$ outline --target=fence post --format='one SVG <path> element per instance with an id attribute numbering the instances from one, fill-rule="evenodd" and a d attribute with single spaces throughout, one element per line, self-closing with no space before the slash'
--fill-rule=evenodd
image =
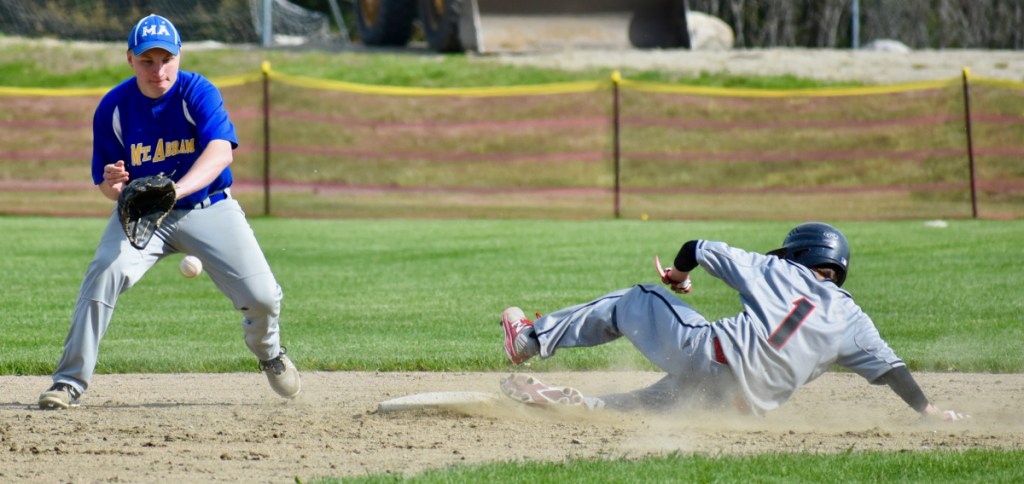
<path id="1" fill-rule="evenodd" d="M 972 218 L 978 219 L 977 197 L 976 174 L 973 147 L 971 116 L 970 108 L 969 85 L 969 70 L 965 66 L 962 71 L 966 134 L 967 144 L 967 153 L 969 162 L 970 184 L 972 212 Z"/>
<path id="2" fill-rule="evenodd" d="M 620 176 L 621 164 L 620 123 L 620 87 L 621 75 L 618 70 L 614 70 L 611 75 L 611 79 L 613 91 L 613 155 L 614 177 L 614 203 L 613 212 L 616 219 L 621 218 L 620 196 L 621 188 Z"/>
<path id="3" fill-rule="evenodd" d="M 269 49 L 273 44 L 273 35 L 272 18 L 273 0 L 262 0 L 261 23 L 261 32 L 262 46 Z"/>
<path id="4" fill-rule="evenodd" d="M 860 9 L 859 0 L 853 0 L 851 7 L 851 46 L 854 51 L 860 48 Z"/>
<path id="5" fill-rule="evenodd" d="M 264 195 L 264 216 L 270 216 L 271 211 L 270 170 L 270 90 L 269 86 L 270 68 L 270 61 L 264 61 L 261 66 L 263 87 L 263 173 Z"/>

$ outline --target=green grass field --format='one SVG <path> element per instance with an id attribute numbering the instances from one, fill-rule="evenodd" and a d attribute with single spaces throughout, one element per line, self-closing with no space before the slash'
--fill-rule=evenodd
<path id="1" fill-rule="evenodd" d="M 521 305 L 529 312 L 546 312 L 636 283 L 655 283 L 651 256 L 671 257 L 690 238 L 720 239 L 756 251 L 775 249 L 792 222 L 489 221 L 309 220 L 255 218 L 252 223 L 286 295 L 283 308 L 283 341 L 303 370 L 406 370 L 471 371 L 506 369 L 498 317 L 505 305 Z M 1024 367 L 1021 287 L 1024 277 L 1010 258 L 1024 245 L 1024 222 L 953 221 L 948 228 L 930 228 L 917 221 L 838 223 L 853 244 L 852 270 L 846 286 L 874 319 L 882 334 L 914 370 L 993 372 L 1020 372 Z M 551 464 L 500 464 L 433 471 L 418 478 L 425 482 L 467 482 L 491 479 L 512 482 L 535 480 L 628 482 L 641 475 L 645 481 L 877 482 L 884 479 L 911 482 L 976 482 L 981 475 L 997 483 L 1020 479 L 1020 452 L 975 451 L 962 453 L 936 452 L 902 455 L 773 455 L 750 457 L 673 456 L 635 461 L 573 461 Z M 189 281 L 177 273 L 178 255 L 159 263 L 138 285 L 123 296 L 101 348 L 100 373 L 253 371 L 255 362 L 240 340 L 239 316 L 205 276 Z M 0 245 L 7 251 L 0 263 L 5 299 L 0 325 L 6 330 L 0 346 L 1 374 L 47 374 L 57 362 L 80 280 L 105 220 L 0 217 Z M 614 364 L 653 369 L 626 341 L 560 355 L 533 365 L 532 371 L 600 369 Z M 731 315 L 741 308 L 734 292 L 698 270 L 689 300 L 711 319 Z M 393 476 L 376 476 L 366 482 L 391 482 Z M 761 476 L 766 467 L 775 477 Z"/>
<path id="2" fill-rule="evenodd" d="M 286 295 L 283 305 L 283 339 L 302 368 L 312 370 L 496 370 L 504 366 L 498 315 L 509 304 L 544 313 L 637 283 L 657 283 L 651 257 L 672 258 L 682 242 L 692 238 L 726 240 L 736 246 L 764 252 L 778 246 L 791 222 L 490 221 L 310 220 L 256 218 L 252 223 Z M 846 286 L 913 370 L 1008 372 L 1024 371 L 1021 287 L 1024 277 L 1009 257 L 1024 246 L 1024 222 L 955 221 L 947 228 L 929 228 L 918 221 L 839 223 L 853 244 L 852 269 Z M 99 372 L 225 372 L 252 369 L 253 360 L 239 340 L 239 315 L 205 276 L 189 281 L 177 273 L 178 255 L 158 264 L 138 285 L 123 296 L 103 345 Z M 48 374 L 56 364 L 80 281 L 105 220 L 87 218 L 73 219 L 4 217 L 0 219 L 0 245 L 8 249 L 0 264 L 5 297 L 0 374 Z M 539 370 L 607 368 L 611 361 L 631 361 L 640 368 L 651 368 L 626 342 L 588 351 L 568 352 L 534 367 Z M 696 292 L 688 298 L 712 320 L 740 311 L 736 294 L 699 270 L 694 277 Z"/>
<path id="3" fill-rule="evenodd" d="M 1003 452 L 969 451 L 962 453 L 947 452 L 899 454 L 871 452 L 821 456 L 807 455 L 763 455 L 751 457 L 714 457 L 673 455 L 636 461 L 574 460 L 562 463 L 532 464 L 493 464 L 427 472 L 404 481 L 421 483 L 484 482 L 522 483 L 547 482 L 570 483 L 615 483 L 658 482 L 701 483 L 724 482 L 763 483 L 875 483 L 885 482 L 974 483 L 978 482 L 1005 483 L 1019 482 L 1022 472 L 1019 468 L 1024 451 Z M 372 476 L 364 478 L 346 479 L 343 482 L 372 483 L 397 482 L 393 476 Z M 342 482 L 324 480 L 316 482 Z"/>

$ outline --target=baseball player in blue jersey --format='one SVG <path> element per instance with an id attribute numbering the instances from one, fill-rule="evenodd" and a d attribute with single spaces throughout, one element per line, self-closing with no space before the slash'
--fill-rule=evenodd
<path id="1" fill-rule="evenodd" d="M 38 404 L 43 409 L 62 409 L 79 405 L 79 396 L 88 389 L 97 361 L 99 344 L 112 318 L 119 295 L 133 286 L 156 262 L 176 252 L 198 256 L 211 279 L 242 314 L 242 328 L 247 346 L 255 354 L 275 393 L 291 399 L 300 392 L 300 376 L 279 342 L 279 315 L 282 292 L 239 204 L 230 196 L 232 151 L 239 143 L 218 89 L 202 75 L 179 70 L 181 39 L 175 26 L 162 16 L 149 15 L 134 25 L 128 39 L 127 60 L 135 75 L 105 94 L 94 113 L 92 179 L 105 197 L 116 201 L 129 180 L 164 173 L 173 180 L 177 201 L 152 238 L 140 250 L 129 243 L 115 208 L 86 272 L 76 304 L 62 356 L 52 377 L 53 385 L 39 397 Z"/>
<path id="2" fill-rule="evenodd" d="M 665 410 L 678 407 L 731 408 L 759 415 L 783 405 L 798 389 L 838 364 L 855 372 L 873 384 L 886 384 L 918 413 L 956 420 L 966 416 L 951 410 L 941 410 L 928 400 L 902 361 L 880 336 L 873 322 L 853 300 L 849 292 L 841 289 L 848 271 L 850 248 L 845 235 L 828 224 L 814 222 L 798 225 L 787 235 L 781 248 L 766 255 L 734 248 L 721 241 L 694 240 L 684 243 L 670 269 L 658 268 L 664 281 L 675 293 L 690 293 L 689 273 L 698 266 L 739 292 L 743 312 L 712 323 L 662 285 L 640 285 L 611 293 L 584 304 L 567 307 L 530 322 L 519 307 L 504 310 L 505 351 L 516 366 L 535 356 L 550 357 L 560 348 L 596 346 L 625 336 L 653 363 L 668 374 L 646 389 L 591 398 L 572 388 L 549 386 L 528 375 L 514 374 L 502 380 L 501 388 L 507 396 L 531 405 L 566 405 L 624 410 Z"/>

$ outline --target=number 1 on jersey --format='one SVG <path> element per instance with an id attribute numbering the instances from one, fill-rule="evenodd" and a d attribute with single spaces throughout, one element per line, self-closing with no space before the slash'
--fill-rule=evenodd
<path id="1" fill-rule="evenodd" d="M 777 349 L 780 349 L 794 334 L 799 327 L 803 324 L 806 319 L 815 308 L 815 306 L 805 298 L 801 298 L 793 303 L 794 308 L 786 317 L 769 338 L 769 343 Z"/>

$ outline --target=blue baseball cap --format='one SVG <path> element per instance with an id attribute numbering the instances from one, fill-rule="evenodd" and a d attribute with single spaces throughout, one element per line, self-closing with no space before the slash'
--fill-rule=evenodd
<path id="1" fill-rule="evenodd" d="M 174 55 L 179 55 L 181 40 L 178 31 L 170 21 L 163 17 L 151 14 L 135 24 L 130 33 L 128 40 L 128 46 L 136 56 L 153 48 L 160 48 L 166 50 Z"/>

